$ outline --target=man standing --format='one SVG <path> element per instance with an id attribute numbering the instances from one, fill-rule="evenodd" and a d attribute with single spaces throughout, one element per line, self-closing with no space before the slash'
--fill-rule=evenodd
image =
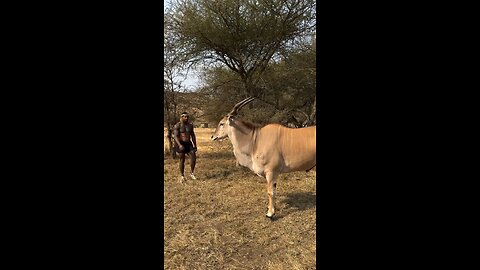
<path id="1" fill-rule="evenodd" d="M 179 154 L 180 160 L 179 167 L 181 175 L 180 183 L 181 182 L 185 181 L 184 172 L 185 154 L 188 154 L 190 156 L 190 160 L 191 170 L 190 177 L 194 180 L 196 179 L 194 175 L 195 164 L 196 160 L 196 156 L 195 152 L 197 151 L 196 144 L 196 137 L 194 131 L 193 125 L 188 120 L 188 113 L 184 111 L 181 115 L 180 122 L 176 123 L 174 127 L 174 136 L 176 152 L 180 153 Z"/>

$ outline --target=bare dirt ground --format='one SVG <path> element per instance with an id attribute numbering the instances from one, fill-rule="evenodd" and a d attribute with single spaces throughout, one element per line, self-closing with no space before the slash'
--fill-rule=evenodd
<path id="1" fill-rule="evenodd" d="M 281 174 L 277 180 L 276 212 L 274 222 L 265 217 L 268 200 L 266 189 L 266 180 L 256 175 L 247 168 L 236 166 L 231 144 L 228 139 L 213 142 L 209 139 L 215 129 L 209 128 L 196 128 L 198 149 L 195 173 L 197 180 L 190 180 L 188 176 L 190 172 L 190 163 L 187 158 L 185 169 L 186 183 L 179 183 L 178 159 L 165 159 L 164 180 L 164 269 L 286 269 L 316 269 L 316 171 Z"/>

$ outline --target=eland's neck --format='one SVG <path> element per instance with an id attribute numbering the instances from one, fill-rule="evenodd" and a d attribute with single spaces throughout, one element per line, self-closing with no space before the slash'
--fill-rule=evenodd
<path id="1" fill-rule="evenodd" d="M 249 155 L 251 152 L 254 140 L 255 128 L 249 127 L 244 124 L 238 120 L 230 124 L 231 130 L 229 136 L 235 150 L 240 153 Z"/>

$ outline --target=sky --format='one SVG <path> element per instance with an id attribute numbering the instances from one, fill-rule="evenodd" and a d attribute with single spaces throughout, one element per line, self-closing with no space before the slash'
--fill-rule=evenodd
<path id="1" fill-rule="evenodd" d="M 186 87 L 187 88 L 192 90 L 197 87 L 199 86 L 200 81 L 199 77 L 192 74 L 189 74 L 185 81 L 183 83 Z M 192 73 L 191 71 L 190 73 Z"/>

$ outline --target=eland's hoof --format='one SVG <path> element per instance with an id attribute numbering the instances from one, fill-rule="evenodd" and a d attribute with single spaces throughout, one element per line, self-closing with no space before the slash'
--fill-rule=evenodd
<path id="1" fill-rule="evenodd" d="M 267 218 L 272 219 L 273 219 L 274 215 L 274 214 L 269 215 L 269 213 L 267 213 L 266 216 Z"/>

